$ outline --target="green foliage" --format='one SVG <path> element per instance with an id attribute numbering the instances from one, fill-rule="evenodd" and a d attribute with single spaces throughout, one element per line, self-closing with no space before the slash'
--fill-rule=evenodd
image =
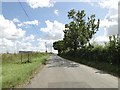
<path id="1" fill-rule="evenodd" d="M 64 41 L 62 40 L 60 41 L 55 42 L 54 41 L 53 46 L 56 51 L 57 49 L 60 54 L 64 49 Z"/>
<path id="2" fill-rule="evenodd" d="M 71 22 L 67 24 L 65 24 L 64 37 L 61 44 L 61 41 L 58 41 L 54 43 L 57 45 L 54 45 L 58 47 L 56 48 L 55 46 L 54 48 L 59 51 L 59 54 L 62 55 L 69 57 L 76 58 L 78 58 L 82 60 L 87 60 L 88 62 L 92 62 L 107 63 L 109 67 L 110 66 L 112 65 L 114 66 L 118 66 L 116 65 L 120 64 L 120 36 L 118 35 L 109 36 L 109 42 L 105 43 L 105 45 L 98 45 L 94 43 L 93 45 L 91 44 L 90 43 L 90 39 L 91 39 L 93 35 L 95 35 L 99 28 L 100 20 L 98 19 L 96 24 L 95 21 L 96 23 L 95 15 L 92 15 L 86 19 L 86 15 L 84 10 L 76 12 L 74 9 L 68 12 L 68 19 L 71 19 Z"/>
<path id="3" fill-rule="evenodd" d="M 70 48 L 68 49 L 73 50 L 75 51 L 79 48 L 84 46 L 85 44 L 89 43 L 90 40 L 94 34 L 98 31 L 100 21 L 98 18 L 97 24 L 95 24 L 96 18 L 95 20 L 95 15 L 91 15 L 86 21 L 86 15 L 84 10 L 80 11 L 79 12 L 79 9 L 77 13 L 74 9 L 72 11 L 71 9 L 68 13 L 68 18 L 71 19 L 71 22 L 65 25 L 64 35 L 64 39 L 63 39 L 65 43 L 64 43 L 66 48 Z"/>
<path id="4" fill-rule="evenodd" d="M 119 35 L 115 36 L 115 35 L 111 36 L 110 35 L 109 40 L 110 40 L 108 44 L 108 48 L 107 46 L 109 54 L 109 61 L 114 64 L 114 63 L 117 64 L 119 63 L 119 59 L 120 55 L 119 57 L 120 53 L 120 40 Z"/>

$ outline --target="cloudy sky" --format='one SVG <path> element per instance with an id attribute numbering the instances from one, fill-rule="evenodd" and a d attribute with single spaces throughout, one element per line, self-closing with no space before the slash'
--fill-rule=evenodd
<path id="1" fill-rule="evenodd" d="M 63 31 L 64 29 L 64 25 L 69 22 L 67 15 L 67 12 L 72 9 L 78 10 L 82 10 L 84 9 L 88 17 L 92 14 L 96 14 L 96 19 L 100 18 L 100 27 L 99 31 L 93 38 L 94 41 L 99 42 L 104 42 L 108 41 L 108 36 L 110 35 L 117 34 L 118 32 L 118 1 L 120 0 L 100 0 L 95 2 L 95 0 L 85 0 L 75 0 L 77 1 L 71 0 L 62 1 L 58 0 L 27 0 L 23 2 L 22 0 L 14 0 L 10 2 L 6 1 L 8 0 L 3 0 L 0 4 L 1 5 L 0 9 L 2 13 L 0 15 L 0 53 L 3 52 L 16 52 L 20 50 L 26 50 L 39 51 L 43 52 L 46 50 L 45 43 L 46 42 L 48 52 L 49 51 L 57 52 L 51 47 L 53 42 L 58 40 L 62 40 L 64 35 Z"/>

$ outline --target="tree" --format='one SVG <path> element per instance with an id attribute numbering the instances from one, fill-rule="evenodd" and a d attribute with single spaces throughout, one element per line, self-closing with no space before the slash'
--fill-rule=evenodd
<path id="1" fill-rule="evenodd" d="M 90 18 L 89 16 L 86 22 L 86 15 L 84 10 L 80 11 L 78 9 L 78 12 L 77 12 L 73 9 L 69 11 L 68 14 L 68 19 L 71 19 L 71 22 L 70 23 L 65 25 L 64 36 L 64 40 L 63 38 L 66 49 L 67 48 L 73 49 L 75 51 L 78 49 L 76 48 L 82 47 L 86 44 L 89 43 L 90 46 L 90 43 L 89 42 L 93 35 L 98 31 L 100 20 L 98 19 L 97 23 L 95 23 L 96 19 L 95 20 L 95 15 L 91 15 Z"/>
<path id="2" fill-rule="evenodd" d="M 57 49 L 59 54 L 60 53 L 64 50 L 64 41 L 62 40 L 60 41 L 55 42 L 53 43 L 53 47 L 56 51 Z"/>
<path id="3" fill-rule="evenodd" d="M 109 56 L 110 60 L 109 58 L 110 63 L 114 64 L 118 64 L 119 60 L 119 58 L 118 58 L 120 54 L 119 55 L 120 51 L 120 40 L 119 35 L 115 35 L 117 36 L 114 35 L 113 36 L 109 36 L 109 46 L 108 44 L 109 51 L 110 56 L 109 54 Z"/>

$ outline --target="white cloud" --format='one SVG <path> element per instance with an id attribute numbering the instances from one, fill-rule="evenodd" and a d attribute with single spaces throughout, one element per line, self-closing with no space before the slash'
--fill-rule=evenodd
<path id="1" fill-rule="evenodd" d="M 103 8 L 114 9 L 118 9 L 118 1 L 120 0 L 102 0 L 98 1 L 100 6 Z"/>
<path id="2" fill-rule="evenodd" d="M 55 51 L 52 46 L 53 46 L 53 42 L 56 40 L 46 40 L 41 38 L 37 40 L 39 42 L 36 48 L 37 48 L 37 51 L 45 52 L 46 50 L 46 45 L 47 47 L 47 51 L 50 52 L 58 53 L 56 49 Z"/>
<path id="3" fill-rule="evenodd" d="M 109 28 L 111 26 L 118 25 L 117 19 L 116 21 L 114 17 L 113 21 L 112 18 L 110 20 L 105 18 L 106 19 L 102 20 L 101 20 L 100 24 L 101 22 L 100 27 L 104 27 Z"/>
<path id="4" fill-rule="evenodd" d="M 100 28 L 104 28 L 105 31 L 104 36 L 102 36 L 98 37 L 97 41 L 100 40 L 100 41 L 103 40 L 104 41 L 104 38 L 108 38 L 107 37 L 111 35 L 115 35 L 118 34 L 118 3 L 120 0 L 97 0 L 96 3 L 93 3 L 93 0 L 89 0 L 90 4 L 89 2 L 90 6 L 92 3 L 92 6 L 96 6 L 96 5 L 100 7 L 101 8 L 107 9 L 108 11 L 108 12 L 104 18 L 104 19 L 100 21 Z M 108 39 L 105 39 L 105 41 L 106 40 Z"/>
<path id="5" fill-rule="evenodd" d="M 11 21 L 7 19 L 5 19 L 3 15 L 0 15 L 0 22 L 1 20 L 0 25 L 0 46 L 1 50 L 0 48 L 0 53 L 3 52 L 8 52 L 6 51 L 14 52 L 15 44 L 16 41 L 19 40 L 21 40 L 24 36 L 25 38 L 25 34 L 26 32 L 20 28 L 17 28 L 13 21 Z"/>
<path id="6" fill-rule="evenodd" d="M 97 37 L 93 40 L 99 43 L 108 42 L 109 40 L 109 38 L 105 36 L 99 36 Z"/>
<path id="7" fill-rule="evenodd" d="M 109 41 L 109 37 L 104 35 L 102 36 L 98 36 L 91 39 L 90 42 L 92 44 L 96 43 L 97 44 L 101 45 L 105 45 L 105 43 Z"/>
<path id="8" fill-rule="evenodd" d="M 29 25 L 39 25 L 40 22 L 38 20 L 34 20 L 32 21 L 28 21 L 18 24 L 19 27 Z"/>
<path id="9" fill-rule="evenodd" d="M 54 50 L 52 46 L 52 45 L 54 41 L 55 40 L 46 40 L 46 38 L 44 39 L 35 39 L 35 36 L 31 34 L 30 36 L 29 34 L 29 36 L 25 34 L 25 31 L 20 28 L 17 28 L 15 24 L 14 25 L 13 21 L 11 21 L 7 19 L 5 19 L 1 14 L 0 17 L 0 22 L 1 20 L 0 25 L 0 46 L 1 50 L 0 48 L 0 53 L 5 53 L 7 52 L 12 53 L 17 52 L 22 50 L 23 51 L 37 51 L 44 52 L 46 51 L 45 42 L 46 42 L 47 47 L 47 51 L 49 52 L 53 51 L 51 52 L 58 52 Z M 62 24 L 58 23 L 60 22 L 54 21 L 54 23 L 50 22 L 51 21 L 46 21 L 47 24 L 48 22 L 48 27 L 50 30 L 55 29 L 55 32 L 57 32 L 56 30 L 60 28 Z M 36 44 L 33 43 L 33 41 L 34 41 L 37 40 Z M 49 25 L 53 25 L 52 27 Z M 60 26 L 60 27 L 57 26 L 61 25 Z M 46 34 L 45 31 L 44 33 Z M 49 30 L 48 32 L 50 32 Z M 4 24 L 5 23 L 7 24 Z"/>
<path id="10" fill-rule="evenodd" d="M 54 5 L 54 1 L 50 0 L 27 0 L 27 3 L 31 6 L 29 7 L 36 9 L 34 8 L 38 8 L 41 7 L 39 8 L 48 7 L 53 7 Z"/>
<path id="11" fill-rule="evenodd" d="M 16 25 L 13 23 L 14 22 L 6 19 L 1 15 L 0 16 L 0 22 L 1 20 L 0 25 L 0 38 L 4 38 L 12 40 L 16 39 L 21 38 L 25 35 L 25 31 L 20 28 L 16 28 Z"/>
<path id="12" fill-rule="evenodd" d="M 13 22 L 19 23 L 20 22 L 16 17 L 15 19 L 14 17 Z"/>
<path id="13" fill-rule="evenodd" d="M 104 28 L 107 32 L 106 33 L 107 36 L 118 34 L 118 4 L 119 0 L 99 0 L 95 2 L 97 3 L 93 3 L 92 2 L 94 2 L 91 0 L 89 0 L 91 6 L 91 4 L 92 3 L 92 7 L 93 6 L 95 5 L 96 7 L 96 5 L 99 6 L 101 8 L 107 9 L 108 11 L 108 12 L 104 18 L 104 19 L 100 21 L 100 27 Z"/>
<path id="14" fill-rule="evenodd" d="M 6 47 L 7 46 L 12 46 L 10 47 L 14 46 L 14 42 L 13 44 L 12 40 L 9 40 L 5 38 L 1 39 L 0 37 L 0 46 Z"/>
<path id="15" fill-rule="evenodd" d="M 5 53 L 9 51 L 10 51 L 10 48 L 12 52 L 14 49 L 13 50 L 14 44 L 12 40 L 9 40 L 5 38 L 1 39 L 3 38 L 0 38 L 0 53 Z"/>
<path id="16" fill-rule="evenodd" d="M 17 45 L 17 50 L 20 51 L 37 51 L 38 48 L 37 47 L 34 43 L 34 42 L 36 39 L 35 40 L 35 35 L 34 35 L 30 34 L 32 35 L 26 36 L 21 40 L 20 41 L 16 41 Z M 37 45 L 37 42 L 36 43 Z"/>
<path id="17" fill-rule="evenodd" d="M 58 10 L 54 10 L 54 14 L 58 16 L 59 15 L 59 11 Z"/>
<path id="18" fill-rule="evenodd" d="M 0 48 L 0 53 L 4 53 L 8 52 L 12 53 L 17 52 L 22 50 L 27 51 L 36 51 L 45 52 L 46 50 L 45 43 L 46 41 L 47 47 L 47 51 L 49 52 L 53 51 L 54 52 L 53 48 L 52 47 L 52 43 L 55 41 L 51 40 L 46 40 L 46 38 L 44 39 L 39 39 L 37 40 L 38 42 L 37 41 L 35 45 L 34 43 L 32 42 L 36 40 L 35 38 L 35 36 L 31 34 L 32 35 L 27 36 L 29 35 L 26 36 L 26 32 L 20 28 L 17 28 L 15 24 L 14 25 L 13 21 L 11 21 L 7 19 L 5 19 L 1 14 L 0 16 L 0 22 L 1 20 L 0 25 L 0 46 L 1 50 Z M 57 24 L 54 24 L 56 25 L 52 24 L 53 26 L 51 27 L 50 25 L 50 21 L 49 21 L 45 23 L 48 23 L 48 26 L 51 30 L 52 29 L 54 25 L 55 28 L 56 27 L 55 31 L 58 27 L 59 30 L 59 27 L 55 26 L 59 24 L 62 25 L 56 21 L 54 22 Z"/>
<path id="19" fill-rule="evenodd" d="M 103 31 L 104 35 L 102 36 L 98 36 L 94 38 L 95 41 L 101 43 L 101 42 L 105 42 L 109 40 L 108 37 L 108 36 L 113 35 L 119 34 L 118 33 L 118 4 L 119 0 L 101 0 L 97 1 L 97 2 L 98 5 L 96 5 L 100 7 L 108 10 L 108 12 L 104 18 L 104 19 L 100 21 L 100 28 L 103 28 L 104 29 L 104 33 Z M 92 1 L 92 0 L 90 1 L 90 5 L 91 3 L 93 4 L 97 4 L 96 3 L 92 3 Z"/>
<path id="20" fill-rule="evenodd" d="M 30 36 L 25 37 L 25 39 L 22 39 L 26 42 L 33 42 L 35 40 L 35 36 L 31 34 Z"/>
<path id="21" fill-rule="evenodd" d="M 47 50 L 46 49 L 45 44 L 46 41 L 47 49 L 50 53 L 51 51 L 55 53 L 57 53 L 57 51 L 53 49 L 52 45 L 53 47 L 53 42 L 60 40 L 62 40 L 64 36 L 63 30 L 65 29 L 64 26 L 65 25 L 57 21 L 56 20 L 52 22 L 48 20 L 46 21 L 45 22 L 47 27 L 43 28 L 42 28 L 39 30 L 43 32 L 43 37 L 37 41 L 39 41 L 40 48 L 44 48 L 43 51 Z"/>
<path id="22" fill-rule="evenodd" d="M 110 26 L 108 29 L 107 35 L 109 36 L 112 35 L 117 35 L 118 33 L 118 25 L 112 25 L 114 26 Z"/>
<path id="23" fill-rule="evenodd" d="M 63 39 L 64 35 L 63 31 L 64 29 L 64 24 L 61 23 L 55 20 L 56 21 L 52 22 L 48 20 L 46 21 L 45 22 L 47 26 L 48 27 L 42 28 L 39 30 L 42 31 L 44 35 L 44 37 L 43 38 L 47 40 L 59 40 Z"/>
<path id="24" fill-rule="evenodd" d="M 16 50 L 21 51 L 34 51 L 34 47 L 32 43 L 28 42 L 18 42 L 20 43 L 16 46 L 20 46 L 16 48 L 18 49 Z"/>
<path id="25" fill-rule="evenodd" d="M 100 26 L 105 28 L 107 30 L 106 34 L 107 32 L 107 36 L 114 35 L 118 34 L 118 1 L 120 0 L 101 0 L 99 3 L 100 7 L 103 8 L 108 9 L 108 13 L 105 17 L 103 21 L 102 19 Z"/>
<path id="26" fill-rule="evenodd" d="M 35 37 L 34 35 L 29 35 L 31 36 L 26 37 L 25 40 L 30 42 L 33 41 L 34 41 Z"/>

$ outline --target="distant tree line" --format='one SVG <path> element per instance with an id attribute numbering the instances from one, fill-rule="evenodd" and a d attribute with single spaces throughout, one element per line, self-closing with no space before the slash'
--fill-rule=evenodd
<path id="1" fill-rule="evenodd" d="M 68 19 L 70 19 L 70 23 L 66 24 L 65 25 L 64 36 L 63 40 L 57 41 L 53 43 L 53 46 L 55 50 L 58 50 L 58 54 L 61 55 L 65 55 L 70 57 L 74 57 L 82 59 L 85 59 L 89 61 L 91 60 L 96 61 L 105 62 L 109 64 L 112 64 L 117 65 L 119 63 L 120 59 L 120 39 L 119 35 L 117 35 L 109 36 L 109 42 L 108 42 L 103 45 L 91 44 L 90 41 L 92 38 L 96 33 L 99 29 L 100 20 L 95 18 L 95 13 L 88 17 L 87 18 L 84 10 L 80 11 L 76 11 L 73 9 L 68 12 Z"/>

